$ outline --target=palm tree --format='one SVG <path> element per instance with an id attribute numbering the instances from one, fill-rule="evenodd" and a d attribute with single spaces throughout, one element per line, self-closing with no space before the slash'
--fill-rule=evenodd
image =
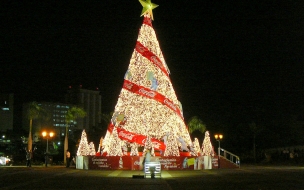
<path id="1" fill-rule="evenodd" d="M 29 129 L 28 146 L 28 150 L 31 150 L 32 152 L 32 127 L 33 119 L 35 119 L 39 117 L 43 112 L 45 112 L 43 108 L 42 109 L 40 105 L 38 105 L 38 103 L 34 101 L 35 102 L 30 102 L 28 106 L 27 113 L 30 124 L 29 122 Z"/>
<path id="2" fill-rule="evenodd" d="M 191 117 L 188 123 L 189 131 L 190 135 L 191 134 L 195 131 L 201 131 L 199 132 L 204 133 L 206 130 L 206 125 L 202 122 L 204 121 L 200 120 L 197 116 L 193 116 L 192 119 Z"/>
<path id="3" fill-rule="evenodd" d="M 64 150 L 64 162 L 66 165 L 66 160 L 65 151 L 68 150 L 68 131 L 69 123 L 74 120 L 78 118 L 82 118 L 86 116 L 86 113 L 83 108 L 78 107 L 74 106 L 69 109 L 68 109 L 65 120 L 66 122 L 66 131 L 65 135 Z"/>

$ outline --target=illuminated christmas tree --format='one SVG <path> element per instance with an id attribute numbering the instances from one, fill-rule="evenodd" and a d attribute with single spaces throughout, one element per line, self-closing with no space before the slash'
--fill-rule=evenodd
<path id="1" fill-rule="evenodd" d="M 82 132 L 81 138 L 77 152 L 77 156 L 84 156 L 88 155 L 89 149 L 87 138 L 87 135 L 84 129 Z"/>
<path id="2" fill-rule="evenodd" d="M 131 149 L 130 156 L 138 156 L 139 155 L 138 150 L 138 145 L 135 143 L 131 143 L 130 145 Z"/>
<path id="3" fill-rule="evenodd" d="M 139 0 L 143 7 L 142 16 L 144 16 L 143 23 L 140 29 L 136 44 L 130 62 L 129 66 L 124 78 L 124 82 L 106 135 L 103 147 L 109 156 L 121 156 L 122 152 L 117 150 L 118 146 L 118 141 L 121 140 L 131 143 L 135 143 L 139 146 L 144 146 L 147 139 L 151 140 L 152 149 L 165 151 L 165 156 L 179 156 L 179 147 L 185 150 L 185 146 L 190 146 L 192 142 L 188 131 L 184 121 L 182 107 L 175 93 L 169 76 L 170 72 L 163 55 L 152 24 L 153 17 L 152 10 L 158 6 L 150 2 L 150 0 Z M 162 140 L 166 137 L 166 145 Z M 133 150 L 132 155 L 137 153 Z M 168 139 L 166 136 L 169 132 Z"/>
<path id="4" fill-rule="evenodd" d="M 88 150 L 87 155 L 96 155 L 95 146 L 93 143 L 94 142 L 90 142 L 88 145 Z"/>
<path id="5" fill-rule="evenodd" d="M 205 133 L 205 137 L 203 141 L 202 148 L 202 155 L 205 156 L 214 156 L 214 150 L 212 145 L 211 142 L 209 134 L 209 131 L 206 131 Z"/>
<path id="6" fill-rule="evenodd" d="M 144 149 L 144 153 L 145 151 L 146 150 L 150 150 L 152 147 L 153 146 L 152 143 L 150 136 L 149 135 L 146 139 Z"/>
<path id="7" fill-rule="evenodd" d="M 121 141 L 121 145 L 123 153 L 123 155 L 127 155 L 128 147 L 127 143 L 125 141 Z"/>
<path id="8" fill-rule="evenodd" d="M 202 156 L 204 157 L 203 161 L 204 159 L 204 169 L 212 169 L 212 158 L 214 155 L 214 150 L 210 140 L 210 136 L 209 131 L 206 131 L 205 133 L 205 137 L 203 141 L 202 148 Z"/>
<path id="9" fill-rule="evenodd" d="M 81 138 L 77 152 L 77 156 L 81 156 L 94 155 L 96 154 L 95 147 L 93 143 L 93 142 L 88 143 L 87 136 L 86 132 L 85 131 L 84 129 L 81 136 Z"/>
<path id="10" fill-rule="evenodd" d="M 200 152 L 200 147 L 199 142 L 197 138 L 196 137 L 193 143 L 194 148 L 194 152 L 195 151 L 198 156 Z"/>
<path id="11" fill-rule="evenodd" d="M 176 138 L 175 139 L 174 135 L 169 135 L 167 140 L 166 147 L 164 154 L 164 156 L 179 156 L 179 151 Z"/>
<path id="12" fill-rule="evenodd" d="M 194 156 L 198 156 L 200 152 L 200 148 L 198 139 L 196 137 L 193 143 L 190 148 L 191 151 L 191 155 Z"/>
<path id="13" fill-rule="evenodd" d="M 122 156 L 123 154 L 121 145 L 121 141 L 119 137 L 118 136 L 116 126 L 115 129 L 113 131 L 112 135 L 109 137 L 111 138 L 109 142 L 110 145 L 108 151 L 108 155 Z"/>

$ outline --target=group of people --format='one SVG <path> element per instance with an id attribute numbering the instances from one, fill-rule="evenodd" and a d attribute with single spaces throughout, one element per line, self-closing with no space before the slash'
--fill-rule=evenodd
<path id="1" fill-rule="evenodd" d="M 26 150 L 26 165 L 27 167 L 31 167 L 31 161 L 33 157 L 32 151 L 30 150 Z M 72 158 L 71 155 L 70 151 L 68 149 L 66 152 L 66 168 L 69 168 L 72 161 L 75 163 L 75 160 L 74 159 L 70 159 Z M 45 166 L 47 167 L 48 162 L 49 158 L 47 153 L 45 153 Z"/>

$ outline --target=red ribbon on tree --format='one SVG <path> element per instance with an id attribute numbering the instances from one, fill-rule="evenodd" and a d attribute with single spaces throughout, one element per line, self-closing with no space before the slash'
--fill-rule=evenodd
<path id="1" fill-rule="evenodd" d="M 143 24 L 145 24 L 151 27 L 152 27 L 152 23 L 150 18 L 146 16 L 144 16 Z"/>
<path id="2" fill-rule="evenodd" d="M 141 54 L 142 56 L 147 58 L 149 60 L 156 66 L 160 68 L 164 73 L 165 75 L 169 77 L 169 75 L 161 60 L 153 53 L 150 51 L 138 41 L 137 40 L 136 46 L 135 48 L 137 52 Z"/>
<path id="3" fill-rule="evenodd" d="M 118 137 L 123 140 L 133 143 L 135 142 L 136 143 L 140 145 L 145 145 L 145 140 L 146 142 L 147 137 L 143 135 L 130 132 L 122 128 L 118 127 L 117 128 Z M 163 142 L 157 139 L 153 138 L 151 138 L 151 141 L 153 145 L 153 148 L 159 150 L 165 150 L 166 146 Z M 114 128 L 114 127 L 113 123 L 110 123 L 108 127 L 108 130 L 111 134 Z"/>
<path id="4" fill-rule="evenodd" d="M 163 95 L 157 92 L 144 87 L 131 82 L 132 81 L 124 80 L 123 88 L 132 92 L 155 100 L 165 105 L 172 110 L 177 114 L 183 119 L 183 117 L 180 110 L 178 106 L 174 104 L 171 100 L 168 99 Z"/>

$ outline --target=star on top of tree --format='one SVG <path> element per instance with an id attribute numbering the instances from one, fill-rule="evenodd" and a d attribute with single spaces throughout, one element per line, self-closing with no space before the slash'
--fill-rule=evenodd
<path id="1" fill-rule="evenodd" d="M 139 1 L 143 7 L 141 15 L 142 16 L 146 14 L 149 14 L 150 15 L 152 20 L 153 20 L 153 15 L 152 10 L 157 7 L 159 6 L 153 3 L 151 3 L 151 0 L 139 0 Z"/>

